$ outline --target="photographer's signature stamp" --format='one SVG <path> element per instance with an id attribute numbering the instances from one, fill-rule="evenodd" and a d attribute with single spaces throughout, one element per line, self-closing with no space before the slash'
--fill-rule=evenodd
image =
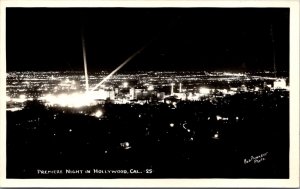
<path id="1" fill-rule="evenodd" d="M 255 156 L 253 155 L 249 156 L 251 157 L 245 158 L 244 159 L 244 164 L 248 164 L 252 163 L 254 164 L 258 164 L 262 162 L 267 160 L 267 158 L 268 152 L 266 152 Z"/>

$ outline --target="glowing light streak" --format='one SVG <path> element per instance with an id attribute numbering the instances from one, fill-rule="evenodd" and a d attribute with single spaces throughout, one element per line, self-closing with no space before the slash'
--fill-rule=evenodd
<path id="1" fill-rule="evenodd" d="M 86 55 L 85 42 L 83 34 L 83 30 L 82 33 L 82 46 L 83 54 L 84 64 L 85 80 L 86 91 L 90 90 L 89 89 L 88 76 L 87 70 L 87 66 Z"/>
<path id="2" fill-rule="evenodd" d="M 94 91 L 101 85 L 105 82 L 119 70 L 124 66 L 136 56 L 144 50 L 148 44 L 146 44 L 146 45 L 142 47 L 142 48 L 137 51 L 132 55 L 128 58 L 120 65 L 108 75 L 99 83 L 93 88 L 92 89 L 91 91 Z"/>

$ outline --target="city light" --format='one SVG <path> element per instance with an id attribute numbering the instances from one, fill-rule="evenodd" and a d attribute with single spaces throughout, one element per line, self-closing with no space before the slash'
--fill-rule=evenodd
<path id="1" fill-rule="evenodd" d="M 131 148 L 130 143 L 128 142 L 122 142 L 124 143 L 120 143 L 120 146 L 125 149 L 127 150 Z"/>
<path id="2" fill-rule="evenodd" d="M 68 94 L 62 93 L 64 94 L 54 95 L 49 94 L 41 98 L 43 100 L 45 100 L 47 105 L 53 106 L 58 105 L 56 106 L 68 107 L 79 108 L 77 107 L 88 106 L 94 104 L 95 104 L 94 97 L 93 95 L 86 93 L 76 93 Z"/>
<path id="3" fill-rule="evenodd" d="M 7 108 L 8 111 L 12 111 L 13 112 L 22 110 L 22 108 L 15 107 L 13 108 Z"/>
<path id="4" fill-rule="evenodd" d="M 215 139 L 219 139 L 219 132 L 217 131 L 213 136 L 212 138 Z"/>
<path id="5" fill-rule="evenodd" d="M 273 83 L 274 89 L 286 89 L 286 80 L 284 79 L 276 79 Z"/>
<path id="6" fill-rule="evenodd" d="M 100 110 L 98 110 L 92 115 L 98 118 L 100 118 L 103 114 L 104 113 Z"/>
<path id="7" fill-rule="evenodd" d="M 127 88 L 128 86 L 128 82 L 124 82 L 123 85 L 124 88 Z"/>
<path id="8" fill-rule="evenodd" d="M 246 92 L 265 90 L 265 88 L 260 88 L 262 84 L 272 90 L 279 89 L 289 91 L 289 87 L 286 78 L 273 78 L 257 76 L 249 76 L 256 81 L 261 79 L 261 83 L 256 85 L 249 85 L 245 82 L 238 85 L 233 85 L 234 82 L 240 82 L 241 76 L 249 78 L 247 74 L 236 74 L 217 72 L 213 72 L 209 73 L 209 78 L 207 78 L 207 73 L 204 77 L 196 72 L 183 75 L 184 74 L 173 72 L 157 72 L 154 77 L 146 72 L 136 73 L 134 76 L 130 74 L 115 75 L 110 82 L 105 85 L 101 82 L 97 85 L 100 89 L 96 90 L 94 89 L 84 93 L 85 83 L 81 72 L 71 74 L 67 73 L 53 72 L 27 72 L 21 73 L 13 72 L 8 74 L 7 85 L 7 97 L 6 101 L 10 104 L 8 108 L 16 107 L 21 109 L 26 105 L 24 102 L 29 100 L 38 99 L 49 106 L 57 106 L 75 108 L 86 106 L 92 106 L 98 104 L 100 101 L 109 99 L 116 104 L 124 104 L 129 103 L 144 104 L 149 100 L 156 100 L 160 103 L 170 104 L 172 109 L 176 109 L 177 100 L 184 101 L 198 101 L 209 100 L 212 102 L 213 98 L 222 98 L 227 95 L 235 95 L 240 93 L 241 91 Z M 92 86 L 102 80 L 108 72 L 101 72 L 101 74 L 90 75 L 91 80 L 90 83 Z M 20 74 L 25 79 L 20 83 L 15 80 L 16 74 Z M 210 84 L 224 82 L 225 86 L 220 88 L 216 84 L 213 88 Z M 181 89 L 183 80 L 193 84 L 185 85 L 186 89 Z M 138 80 L 138 84 L 130 85 L 128 81 L 134 79 Z M 162 87 L 170 86 L 171 92 L 163 91 Z M 174 73 L 176 76 L 179 87 L 175 88 Z M 124 88 L 132 87 L 131 91 L 121 90 L 117 86 Z M 201 83 L 200 88 L 196 87 L 197 83 Z M 171 95 L 174 99 L 168 99 Z M 227 81 L 231 81 L 229 85 Z M 218 120 L 226 120 L 222 118 Z M 206 87 L 208 85 L 211 87 Z"/>
<path id="9" fill-rule="evenodd" d="M 209 88 L 201 87 L 199 90 L 200 94 L 206 95 L 210 93 L 210 89 Z"/>
<path id="10" fill-rule="evenodd" d="M 153 85 L 149 85 L 147 90 L 150 91 L 154 90 L 154 86 Z"/>
<path id="11" fill-rule="evenodd" d="M 26 95 L 23 94 L 19 96 L 19 99 L 25 101 L 26 99 Z"/>
<path id="12" fill-rule="evenodd" d="M 223 89 L 222 92 L 225 96 L 228 92 L 228 90 L 227 89 Z"/>

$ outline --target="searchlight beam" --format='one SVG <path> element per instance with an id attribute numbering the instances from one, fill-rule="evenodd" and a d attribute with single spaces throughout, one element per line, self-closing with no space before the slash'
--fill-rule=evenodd
<path id="1" fill-rule="evenodd" d="M 86 55 L 85 42 L 83 32 L 82 30 L 82 46 L 83 54 L 84 66 L 85 78 L 85 82 L 86 92 L 90 91 L 89 90 L 89 84 L 88 80 L 87 65 Z"/>
<path id="2" fill-rule="evenodd" d="M 93 88 L 92 89 L 91 91 L 94 91 L 105 82 L 119 70 L 124 66 L 136 56 L 144 50 L 149 43 L 147 44 L 137 51 L 132 55 L 128 58 L 120 65 L 108 75 L 99 83 Z"/>

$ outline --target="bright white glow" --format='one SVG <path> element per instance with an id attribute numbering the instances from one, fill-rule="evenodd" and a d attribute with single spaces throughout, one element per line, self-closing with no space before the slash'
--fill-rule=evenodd
<path id="1" fill-rule="evenodd" d="M 174 127 L 174 123 L 170 123 L 170 127 Z"/>
<path id="2" fill-rule="evenodd" d="M 215 139 L 219 139 L 219 135 L 218 131 L 217 131 L 212 138 Z"/>
<path id="3" fill-rule="evenodd" d="M 286 87 L 286 80 L 284 79 L 276 79 L 278 80 L 274 81 L 273 86 L 274 84 L 274 89 L 285 89 Z"/>
<path id="4" fill-rule="evenodd" d="M 227 89 L 223 89 L 222 92 L 223 94 L 227 94 L 228 93 Z"/>
<path id="5" fill-rule="evenodd" d="M 26 96 L 23 94 L 19 96 L 19 99 L 22 100 L 26 100 Z"/>
<path id="6" fill-rule="evenodd" d="M 99 99 L 106 100 L 109 96 L 109 92 L 102 89 L 98 90 L 100 91 L 90 91 L 87 93 L 86 94 L 89 98 L 94 100 Z"/>
<path id="7" fill-rule="evenodd" d="M 95 98 L 92 94 L 86 93 L 73 93 L 71 94 L 65 94 L 53 95 L 49 94 L 41 98 L 42 99 L 46 101 L 46 104 L 51 105 L 51 106 L 56 105 L 64 107 L 72 107 L 77 108 L 79 107 L 92 105 L 96 104 L 95 99 Z"/>
<path id="8" fill-rule="evenodd" d="M 224 72 L 223 75 L 228 76 L 235 76 L 236 77 L 245 76 L 245 74 L 240 73 L 236 73 Z"/>
<path id="9" fill-rule="evenodd" d="M 5 110 L 9 111 L 13 111 L 11 112 L 22 110 L 22 108 L 16 107 L 12 108 L 8 108 Z"/>
<path id="10" fill-rule="evenodd" d="M 124 88 L 127 88 L 128 86 L 128 82 L 124 82 L 123 85 Z"/>
<path id="11" fill-rule="evenodd" d="M 22 103 L 26 101 L 27 100 L 26 95 L 23 94 L 18 97 L 20 98 L 12 98 L 9 100 L 13 100 L 11 101 Z"/>
<path id="12" fill-rule="evenodd" d="M 223 118 L 221 116 L 217 115 L 216 118 L 217 120 L 221 120 Z"/>
<path id="13" fill-rule="evenodd" d="M 97 111 L 93 114 L 95 117 L 100 118 L 103 114 L 104 113 L 100 110 Z"/>
<path id="14" fill-rule="evenodd" d="M 154 90 L 154 86 L 153 85 L 149 85 L 151 86 L 148 86 L 148 90 L 150 91 Z"/>
<path id="15" fill-rule="evenodd" d="M 201 87 L 199 90 L 200 94 L 202 94 L 206 95 L 210 93 L 210 89 L 209 88 Z"/>
<path id="16" fill-rule="evenodd" d="M 124 143 L 120 143 L 120 146 L 127 150 L 128 149 L 132 148 L 131 147 L 129 143 L 130 142 L 122 142 Z"/>

